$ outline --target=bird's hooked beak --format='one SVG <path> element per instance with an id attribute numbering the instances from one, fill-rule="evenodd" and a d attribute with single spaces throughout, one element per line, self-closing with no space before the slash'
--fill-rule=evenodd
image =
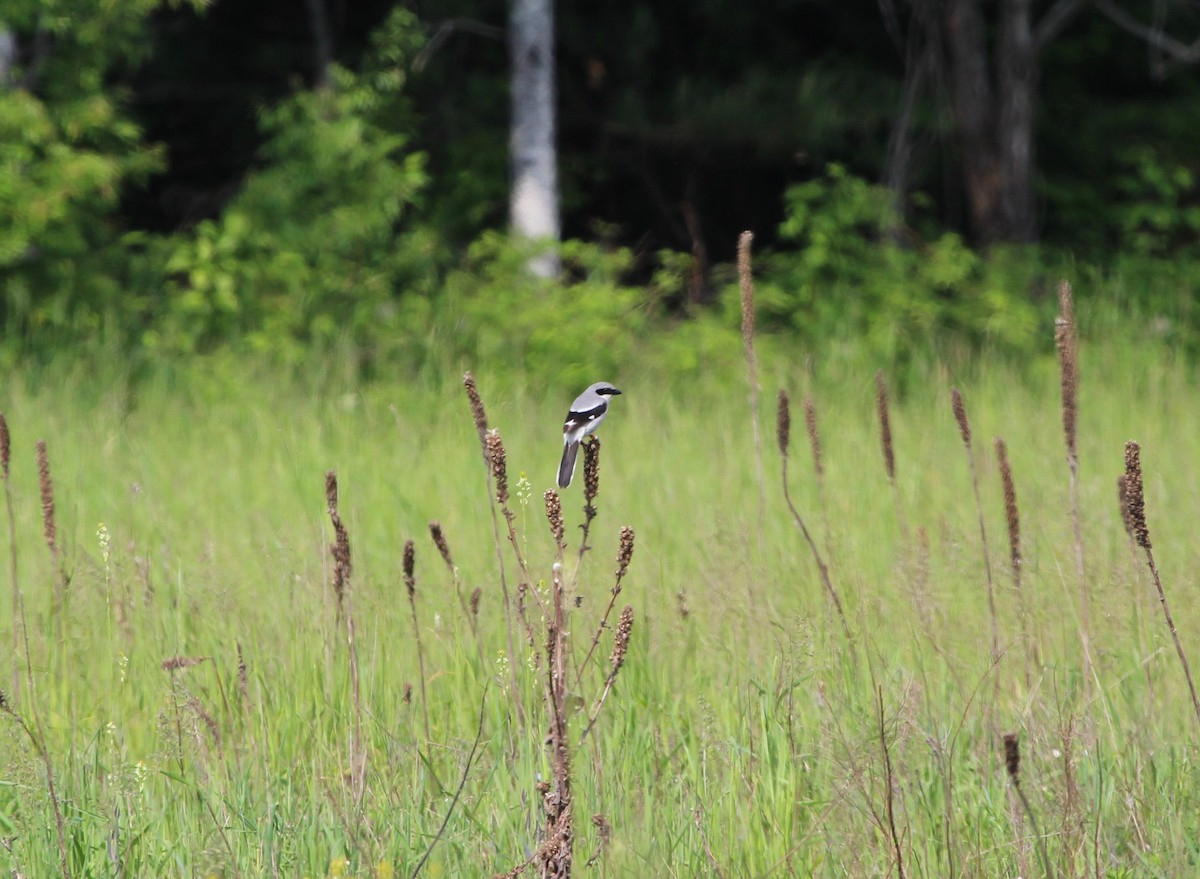
<path id="1" fill-rule="evenodd" d="M 622 394 L 622 391 L 618 389 L 614 388 L 612 388 L 610 392 L 610 395 L 618 395 Z"/>

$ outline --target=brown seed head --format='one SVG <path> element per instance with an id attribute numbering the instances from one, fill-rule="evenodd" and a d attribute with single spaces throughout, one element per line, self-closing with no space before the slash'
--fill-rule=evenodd
<path id="1" fill-rule="evenodd" d="M 0 415 L 0 474 L 4 480 L 8 480 L 10 471 L 11 443 L 10 433 L 6 419 L 2 412 Z"/>
<path id="2" fill-rule="evenodd" d="M 477 388 L 475 380 L 469 371 L 463 375 L 463 385 L 469 400 L 472 416 L 481 444 L 485 444 L 485 436 L 488 430 L 487 418 L 483 403 Z"/>
<path id="3" fill-rule="evenodd" d="M 471 594 L 469 601 L 469 606 L 472 617 L 477 619 L 482 593 L 482 587 L 476 587 Z"/>
<path id="4" fill-rule="evenodd" d="M 1018 568 L 1021 562 L 1019 514 L 1013 478 L 1005 441 L 997 436 L 994 441 L 994 445 L 999 467 L 1002 484 L 1010 547 L 1010 556 L 1014 568 Z"/>
<path id="5" fill-rule="evenodd" d="M 55 502 L 46 442 L 39 439 L 36 446 L 39 477 L 39 483 L 45 540 L 52 554 L 56 552 L 56 535 Z"/>
<path id="6" fill-rule="evenodd" d="M 599 489 L 600 459 L 600 440 L 593 435 L 589 442 L 583 444 L 584 453 L 585 503 L 590 506 L 592 501 L 597 497 Z"/>
<path id="7" fill-rule="evenodd" d="M 686 620 L 690 615 L 690 609 L 686 597 L 686 592 L 682 589 L 676 593 L 677 605 L 677 611 L 681 619 Z"/>
<path id="8" fill-rule="evenodd" d="M 413 691 L 413 687 L 411 683 L 406 682 L 403 687 L 402 698 L 404 704 L 411 704 Z"/>
<path id="9" fill-rule="evenodd" d="M 1006 733 L 1003 737 L 1006 770 L 1013 783 L 1020 785 L 1020 749 L 1018 736 L 1014 733 Z"/>
<path id="10" fill-rule="evenodd" d="M 960 391 L 956 386 L 951 389 L 951 396 L 952 410 L 960 431 L 960 435 L 965 446 L 970 450 L 971 438 L 971 430 L 963 398 Z"/>
<path id="11" fill-rule="evenodd" d="M 332 469 L 326 472 L 326 486 L 325 491 L 327 503 L 327 509 L 331 518 L 337 514 L 338 510 L 338 487 L 336 473 Z"/>
<path id="12" fill-rule="evenodd" d="M 238 685 L 243 704 L 248 705 L 248 668 L 245 660 L 241 643 L 237 640 L 236 644 L 237 654 L 237 671 Z"/>
<path id="13" fill-rule="evenodd" d="M 895 481 L 895 463 L 890 422 L 888 394 L 882 370 L 878 370 L 875 377 L 876 385 L 877 408 L 880 425 L 881 444 L 884 458 L 885 467 L 889 480 Z"/>
<path id="14" fill-rule="evenodd" d="M 805 416 L 805 422 L 814 464 L 814 470 L 818 478 L 823 477 L 822 447 L 818 427 L 814 399 L 809 395 L 804 398 L 803 405 Z"/>
<path id="15" fill-rule="evenodd" d="M 633 623 L 633 609 L 631 605 L 626 605 L 620 615 L 614 639 L 614 644 L 610 658 L 611 675 L 616 675 L 623 663 L 628 649 Z"/>
<path id="16" fill-rule="evenodd" d="M 1075 319 L 1070 284 L 1064 280 L 1059 285 L 1060 312 L 1055 322 L 1055 340 L 1060 366 L 1063 429 L 1069 460 L 1073 462 L 1077 461 L 1077 427 L 1078 356 Z"/>
<path id="17" fill-rule="evenodd" d="M 617 558 L 617 570 L 616 575 L 618 580 L 625 576 L 634 551 L 635 534 L 633 529 L 628 526 L 623 526 L 620 531 L 619 548 Z"/>
<path id="18" fill-rule="evenodd" d="M 412 540 L 407 540 L 404 546 L 402 564 L 404 580 L 410 601 L 415 597 L 415 579 L 414 575 L 415 565 L 415 548 Z"/>
<path id="19" fill-rule="evenodd" d="M 1117 478 L 1118 501 L 1120 514 L 1125 531 L 1130 538 L 1135 538 L 1136 536 L 1134 525 L 1129 509 L 1128 484 L 1126 475 L 1122 473 Z"/>
<path id="20" fill-rule="evenodd" d="M 743 340 L 748 347 L 752 343 L 755 327 L 754 300 L 754 292 L 751 259 L 751 247 L 754 236 L 751 231 L 745 231 L 739 236 L 737 254 L 741 297 L 742 325 Z"/>
<path id="21" fill-rule="evenodd" d="M 791 422 L 789 397 L 785 389 L 780 389 L 778 393 L 777 422 L 777 442 L 780 453 L 785 459 L 788 455 L 788 450 L 790 439 Z"/>
<path id="22" fill-rule="evenodd" d="M 496 501 L 503 506 L 507 504 L 508 498 L 507 472 L 506 465 L 506 453 L 499 430 L 494 429 L 486 431 L 486 452 L 491 468 L 496 487 Z"/>
<path id="23" fill-rule="evenodd" d="M 335 533 L 334 542 L 329 546 L 334 561 L 333 586 L 340 614 L 343 604 L 346 587 L 351 573 L 351 558 L 348 534 L 338 512 L 338 485 L 335 471 L 331 470 L 326 473 L 326 496 L 329 516 Z"/>
<path id="24" fill-rule="evenodd" d="M 430 534 L 437 548 L 447 567 L 452 570 L 454 566 L 449 546 L 439 521 L 433 521 L 429 523 Z"/>
<path id="25" fill-rule="evenodd" d="M 1125 477 L 1127 501 L 1126 505 L 1137 544 L 1146 549 L 1152 549 L 1151 540 L 1145 516 L 1143 480 L 1140 462 L 1140 445 L 1132 440 L 1125 444 Z"/>
<path id="26" fill-rule="evenodd" d="M 165 671 L 171 672 L 196 666 L 205 661 L 206 657 L 198 657 L 176 656 L 162 661 L 161 668 Z"/>
<path id="27" fill-rule="evenodd" d="M 560 496 L 556 490 L 550 489 L 544 493 L 545 510 L 552 533 L 559 548 L 563 548 L 565 529 Z"/>

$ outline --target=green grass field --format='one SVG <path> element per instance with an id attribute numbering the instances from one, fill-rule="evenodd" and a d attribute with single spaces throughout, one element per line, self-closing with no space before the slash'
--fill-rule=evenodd
<path id="1" fill-rule="evenodd" d="M 1200 871 L 1199 725 L 1145 562 L 1124 534 L 1115 494 L 1126 439 L 1140 440 L 1154 553 L 1188 656 L 1200 662 L 1196 519 L 1200 506 L 1200 399 L 1193 366 L 1131 342 L 1084 346 L 1079 408 L 1080 502 L 1094 676 L 1087 681 L 1056 363 L 1052 354 L 1017 367 L 994 357 L 912 367 L 890 387 L 898 489 L 891 491 L 880 448 L 873 369 L 801 368 L 801 355 L 766 354 L 761 402 L 764 491 L 760 494 L 744 374 L 726 365 L 686 382 L 648 370 L 607 377 L 624 389 L 603 429 L 599 511 L 575 586 L 583 478 L 562 495 L 567 518 L 572 769 L 575 873 L 594 876 L 1005 877 L 1053 876 L 1196 876 Z M 24 596 L 33 692 L 13 629 L 8 528 L 0 529 L 1 680 L 13 713 L 0 717 L 0 868 L 29 878 L 63 875 L 54 808 L 35 741 L 46 743 L 72 876 L 412 876 L 441 877 L 505 874 L 536 854 L 545 819 L 537 782 L 551 777 L 543 687 L 546 632 L 536 601 L 548 599 L 555 551 L 542 506 L 558 462 L 560 421 L 573 394 L 477 374 L 490 421 L 505 439 L 518 545 L 538 597 L 528 596 L 531 640 L 513 610 L 514 653 L 509 654 L 500 567 L 514 605 L 522 576 L 501 525 L 499 557 L 480 446 L 457 372 L 366 385 L 272 379 L 252 368 L 127 382 L 63 370 L 10 377 L 0 398 L 11 431 L 16 580 Z M 636 531 L 636 549 L 610 622 L 627 602 L 635 614 L 629 652 L 588 738 L 579 740 L 608 674 L 612 629 L 603 632 L 593 661 L 580 668 L 612 590 L 619 529 Z M 852 648 L 781 494 L 774 393 L 784 385 L 792 395 L 791 491 L 841 593 Z M 353 558 L 347 608 L 354 619 L 361 705 L 352 696 L 346 621 L 337 615 L 324 487 L 334 469 Z M 984 557 L 967 459 L 948 401 L 952 384 L 962 388 L 971 420 L 1000 634 L 1000 658 L 993 664 Z M 1023 590 L 1031 638 L 1023 643 L 992 437 L 1007 440 L 1020 508 Z M 59 603 L 43 526 L 34 445 L 48 441 L 61 564 L 69 578 Z M 821 504 L 799 402 L 810 392 L 817 405 L 826 471 Z M 466 597 L 480 589 L 477 633 L 428 532 L 440 520 Z M 424 687 L 401 561 L 405 540 L 413 540 Z M 1036 830 L 1006 775 L 1001 736 L 1019 735 L 1021 780 Z M 354 782 L 356 717 L 366 760 L 360 797 Z M 203 662 L 163 670 L 177 656 Z"/>

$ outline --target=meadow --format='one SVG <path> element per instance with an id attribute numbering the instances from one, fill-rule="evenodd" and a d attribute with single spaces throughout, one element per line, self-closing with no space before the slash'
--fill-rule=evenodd
<path id="1" fill-rule="evenodd" d="M 557 576 L 563 605 L 564 745 L 569 752 L 574 873 L 599 876 L 1194 877 L 1200 869 L 1200 725 L 1144 556 L 1123 526 L 1116 485 L 1128 439 L 1140 441 L 1153 552 L 1186 655 L 1200 662 L 1196 519 L 1200 506 L 1200 398 L 1193 364 L 1150 340 L 1113 333 L 1082 340 L 1078 405 L 1080 584 L 1056 359 L 1052 348 L 1019 363 L 998 355 L 945 352 L 918 359 L 886 380 L 895 483 L 884 468 L 874 367 L 763 343 L 759 400 L 762 483 L 743 370 L 735 359 L 683 377 L 648 367 L 606 377 L 623 389 L 603 427 L 596 515 L 581 553 L 585 474 L 561 494 L 566 551 L 558 552 L 544 508 L 560 453 L 559 425 L 573 393 L 468 364 L 360 384 L 334 375 L 282 378 L 243 362 L 130 378 L 66 365 L 10 375 L 0 395 L 11 438 L 12 527 L 0 530 L 5 713 L 0 719 L 0 868 L 15 876 L 347 877 L 541 875 L 547 787 L 556 780 L 546 683 Z M 506 450 L 510 540 L 460 377 L 468 366 Z M 790 394 L 789 493 L 829 571 L 827 587 L 782 494 L 776 391 Z M 1019 515 L 1020 586 L 1015 583 L 1003 487 L 992 440 L 1006 440 Z M 336 571 L 326 472 L 335 472 L 351 567 Z M 54 551 L 47 547 L 35 443 L 45 439 L 54 494 Z M 966 404 L 980 505 L 950 395 L 955 386 Z M 816 478 L 802 400 L 812 397 L 821 443 L 822 477 Z M 612 662 L 617 619 L 627 604 L 633 620 L 622 662 Z M 635 540 L 625 575 L 616 575 L 623 526 Z M 451 564 L 430 536 L 439 522 Z"/>

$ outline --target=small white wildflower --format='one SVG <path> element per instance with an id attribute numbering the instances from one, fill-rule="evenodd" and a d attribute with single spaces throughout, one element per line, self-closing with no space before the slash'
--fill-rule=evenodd
<path id="1" fill-rule="evenodd" d="M 107 569 L 111 554 L 111 536 L 105 524 L 102 522 L 98 524 L 97 535 L 98 542 L 102 558 Z"/>

